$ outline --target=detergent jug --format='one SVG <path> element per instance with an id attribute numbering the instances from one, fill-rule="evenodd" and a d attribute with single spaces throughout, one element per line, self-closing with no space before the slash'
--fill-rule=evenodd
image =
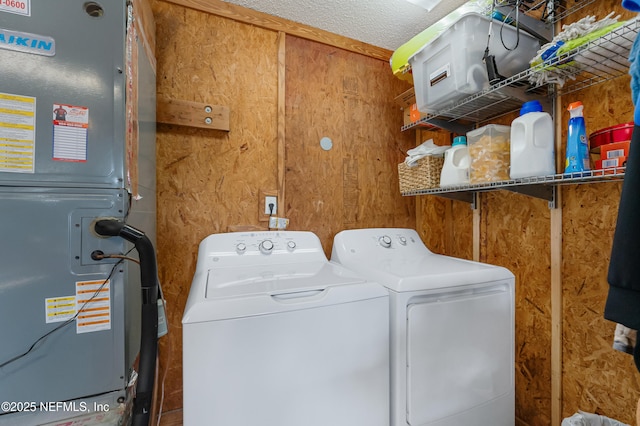
<path id="1" fill-rule="evenodd" d="M 531 101 L 523 104 L 519 117 L 512 121 L 510 135 L 510 171 L 509 175 L 511 179 L 527 177 L 551 175 L 556 173 L 555 164 L 555 149 L 553 121 L 549 113 L 544 112 L 542 106 L 539 101 Z"/>
<path id="2" fill-rule="evenodd" d="M 444 152 L 444 162 L 440 178 L 440 186 L 445 187 L 459 185 L 464 185 L 469 183 L 469 174 L 470 158 L 467 144 L 465 136 L 459 136 L 454 139 L 453 146 Z"/>

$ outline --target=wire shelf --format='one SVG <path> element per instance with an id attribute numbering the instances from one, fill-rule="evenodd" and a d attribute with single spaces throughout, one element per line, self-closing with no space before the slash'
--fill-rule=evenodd
<path id="1" fill-rule="evenodd" d="M 566 67 L 567 83 L 559 89 L 560 94 L 568 94 L 627 74 L 630 64 L 628 60 L 629 52 L 640 29 L 640 20 L 634 19 L 617 28 L 605 35 L 584 45 L 578 47 L 562 55 L 550 64 L 562 67 Z M 537 68 L 533 68 L 531 72 L 536 72 Z"/>
<path id="2" fill-rule="evenodd" d="M 596 1 L 597 0 L 536 0 L 531 3 L 521 2 L 520 11 L 528 15 L 552 24 L 558 22 L 581 9 Z M 503 1 L 498 4 L 501 5 L 506 5 L 516 3 L 512 1 Z"/>
<path id="3" fill-rule="evenodd" d="M 466 185 L 460 185 L 442 188 L 436 188 L 403 192 L 402 196 L 428 195 L 426 194 L 438 195 L 442 195 L 454 193 L 467 193 L 498 190 L 503 189 L 510 190 L 516 192 L 523 192 L 531 195 L 536 196 L 530 187 L 537 186 L 551 187 L 562 185 L 617 181 L 623 180 L 626 167 L 620 167 L 570 173 L 513 179 L 503 181 L 482 183 Z M 542 195 L 538 197 L 548 199 L 547 195 Z M 520 191 L 518 190 L 526 187 L 529 189 Z"/>
<path id="4" fill-rule="evenodd" d="M 640 20 L 634 19 L 599 38 L 576 48 L 548 61 L 506 79 L 478 93 L 461 100 L 449 108 L 427 116 L 412 124 L 403 126 L 402 131 L 423 125 L 428 125 L 440 120 L 450 123 L 460 120 L 466 120 L 476 123 L 490 120 L 499 116 L 518 110 L 524 102 L 534 99 L 542 99 L 551 97 L 556 89 L 551 85 L 542 84 L 537 86 L 531 82 L 535 81 L 536 75 L 550 69 L 557 70 L 565 81 L 564 85 L 558 85 L 558 94 L 565 95 L 627 74 L 629 67 L 628 54 L 640 29 Z"/>

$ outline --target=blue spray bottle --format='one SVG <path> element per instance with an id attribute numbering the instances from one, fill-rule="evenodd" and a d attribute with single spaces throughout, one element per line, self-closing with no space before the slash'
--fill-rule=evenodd
<path id="1" fill-rule="evenodd" d="M 589 171 L 590 167 L 589 148 L 584 117 L 583 116 L 583 105 L 580 101 L 569 104 L 568 109 L 570 113 L 570 118 L 568 126 L 568 135 L 566 151 L 565 173 Z"/>

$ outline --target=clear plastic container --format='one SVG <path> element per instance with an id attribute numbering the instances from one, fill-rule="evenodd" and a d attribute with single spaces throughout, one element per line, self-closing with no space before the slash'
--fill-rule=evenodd
<path id="1" fill-rule="evenodd" d="M 467 139 L 469 150 L 470 159 L 469 178 L 471 184 L 509 180 L 510 152 L 510 126 L 490 124 L 467 133 Z"/>

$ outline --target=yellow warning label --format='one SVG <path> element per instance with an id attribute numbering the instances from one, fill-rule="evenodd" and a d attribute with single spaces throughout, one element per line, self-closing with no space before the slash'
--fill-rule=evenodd
<path id="1" fill-rule="evenodd" d="M 0 93 L 0 142 L 19 142 L 19 144 L 3 143 L 0 153 L 0 172 L 35 173 L 35 146 L 36 98 L 10 94 Z"/>
<path id="2" fill-rule="evenodd" d="M 65 297 L 45 298 L 45 315 L 46 323 L 50 323 L 66 321 L 73 318 L 76 313 L 76 296 L 67 296 Z"/>

